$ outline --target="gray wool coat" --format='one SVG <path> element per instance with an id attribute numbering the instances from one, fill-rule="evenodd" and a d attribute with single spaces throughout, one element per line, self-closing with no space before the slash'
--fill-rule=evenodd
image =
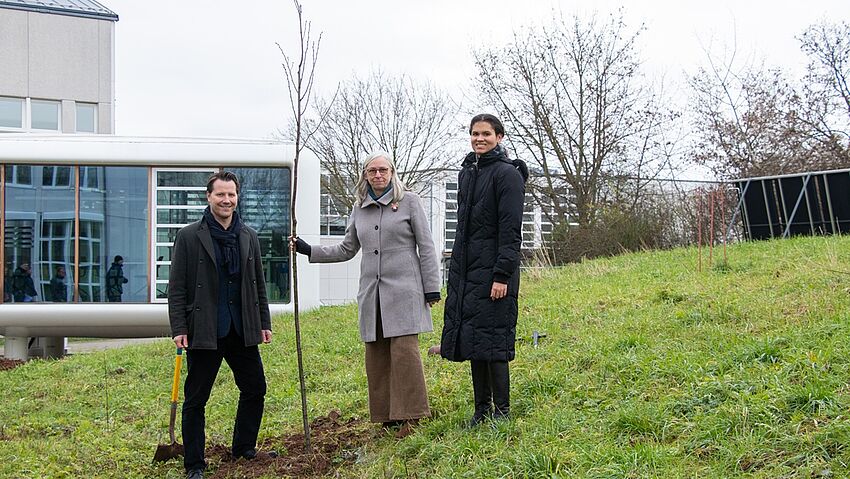
<path id="1" fill-rule="evenodd" d="M 364 342 L 376 341 L 376 304 L 379 296 L 383 338 L 387 338 L 433 331 L 429 306 L 424 299 L 425 293 L 440 292 L 440 280 L 437 256 L 426 216 L 419 197 L 414 193 L 406 191 L 403 199 L 395 206 L 391 204 L 392 195 L 388 194 L 375 201 L 369 196 L 359 205 L 354 205 L 343 241 L 335 246 L 312 245 L 310 255 L 310 263 L 342 262 L 353 258 L 362 248 L 361 269 L 358 295 L 360 336 Z"/>

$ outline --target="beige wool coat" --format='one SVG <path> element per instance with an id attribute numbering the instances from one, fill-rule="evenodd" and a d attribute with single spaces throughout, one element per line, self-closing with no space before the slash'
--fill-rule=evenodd
<path id="1" fill-rule="evenodd" d="M 379 296 L 383 331 L 383 337 L 387 338 L 433 331 L 429 305 L 425 302 L 425 293 L 440 292 L 440 277 L 437 257 L 427 219 L 419 197 L 414 192 L 405 192 L 403 199 L 396 205 L 391 204 L 392 195 L 388 194 L 375 201 L 369 196 L 359 205 L 355 205 L 351 213 L 343 241 L 335 246 L 312 245 L 310 255 L 310 263 L 342 262 L 351 259 L 362 249 L 361 266 L 358 295 L 360 336 L 364 342 L 376 341 L 376 305 Z"/>

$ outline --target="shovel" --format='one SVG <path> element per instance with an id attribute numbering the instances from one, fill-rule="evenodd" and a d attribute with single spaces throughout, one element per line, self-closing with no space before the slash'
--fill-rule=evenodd
<path id="1" fill-rule="evenodd" d="M 172 383 L 169 433 L 171 444 L 161 444 L 157 446 L 153 461 L 156 462 L 162 462 L 170 459 L 179 457 L 184 454 L 184 449 L 183 445 L 177 443 L 174 432 L 177 408 L 178 388 L 179 383 L 183 349 L 177 348 L 176 353 L 173 379 Z"/>

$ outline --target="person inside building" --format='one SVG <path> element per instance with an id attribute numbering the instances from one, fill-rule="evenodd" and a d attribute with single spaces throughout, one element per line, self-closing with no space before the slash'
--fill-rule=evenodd
<path id="1" fill-rule="evenodd" d="M 204 459 L 205 439 L 205 408 L 222 361 L 226 361 L 231 370 L 240 393 L 230 452 L 234 458 L 253 459 L 275 457 L 276 452 L 257 452 L 256 445 L 262 418 L 267 386 L 258 344 L 272 342 L 271 324 L 261 252 L 257 232 L 242 222 L 237 210 L 240 187 L 237 175 L 224 171 L 212 175 L 207 184 L 207 199 L 209 204 L 202 219 L 179 230 L 175 239 L 168 286 L 168 308 L 173 340 L 178 348 L 186 348 L 188 371 L 184 386 L 185 397 L 182 412 L 182 431 L 185 450 L 184 463 L 188 479 L 202 479 L 206 464 Z"/>
<path id="2" fill-rule="evenodd" d="M 360 336 L 365 344 L 365 363 L 371 421 L 395 430 L 395 436 L 401 438 L 410 434 L 419 419 L 431 416 L 417 334 L 434 330 L 429 308 L 440 300 L 440 280 L 437 256 L 428 221 L 420 197 L 407 189 L 397 174 L 391 154 L 378 150 L 367 156 L 363 162 L 360 178 L 355 188 L 355 202 L 342 243 L 327 246 L 310 245 L 300 238 L 289 238 L 297 252 L 308 256 L 311 263 L 326 263 L 348 261 L 362 249 L 360 283 L 358 294 Z"/>
<path id="3" fill-rule="evenodd" d="M 470 361 L 474 400 L 474 412 L 469 424 L 475 426 L 486 420 L 508 418 L 510 410 L 509 361 L 514 360 L 518 302 L 520 253 L 525 186 L 529 171 L 521 160 L 510 160 L 502 142 L 506 131 L 500 120 L 491 114 L 480 114 L 472 118 L 469 128 L 472 150 L 464 157 L 458 180 L 458 202 L 456 234 L 451 254 L 443 328 L 439 350 L 442 357 L 452 361 Z"/>
<path id="4" fill-rule="evenodd" d="M 123 269 L 124 258 L 120 255 L 116 255 L 113 262 L 106 275 L 106 289 L 108 302 L 122 302 L 123 289 L 123 285 L 128 283 L 128 279 L 124 276 Z"/>

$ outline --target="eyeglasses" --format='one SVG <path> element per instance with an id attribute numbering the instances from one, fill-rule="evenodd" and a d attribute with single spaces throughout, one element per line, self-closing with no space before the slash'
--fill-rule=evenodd
<path id="1" fill-rule="evenodd" d="M 366 172 L 368 176 L 374 176 L 378 173 L 379 173 L 383 176 L 387 175 L 389 173 L 390 169 L 391 168 L 385 167 L 382 167 L 378 168 L 370 168 L 366 169 Z"/>

